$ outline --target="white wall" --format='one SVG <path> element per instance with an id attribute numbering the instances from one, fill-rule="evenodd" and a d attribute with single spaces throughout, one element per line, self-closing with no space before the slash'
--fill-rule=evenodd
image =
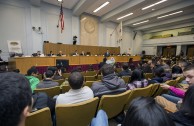
<path id="1" fill-rule="evenodd" d="M 59 6 L 52 5 L 47 3 L 41 2 L 39 6 L 35 6 L 31 5 L 30 0 L 0 0 L 0 36 L 1 34 L 0 41 L 0 48 L 3 52 L 1 55 L 5 61 L 9 56 L 7 42 L 7 40 L 17 40 L 21 41 L 23 51 L 24 55 L 30 55 L 35 52 L 39 50 L 43 52 L 43 41 L 49 41 L 55 43 L 60 42 L 66 44 L 72 44 L 72 38 L 75 34 L 78 37 L 77 44 L 80 44 L 80 21 L 79 23 L 80 18 L 73 15 L 71 10 L 63 8 L 65 28 L 62 34 L 59 27 L 57 28 L 60 10 Z M 127 27 L 123 28 L 123 40 L 118 44 L 117 39 L 116 32 L 112 33 L 118 24 L 111 22 L 102 23 L 99 19 L 99 39 L 98 46 L 109 46 L 116 47 L 120 46 L 121 52 L 127 52 L 130 47 L 133 55 L 142 51 L 140 47 L 142 40 L 142 35 L 138 33 L 134 42 L 133 37 L 134 33 L 131 29 Z M 36 28 L 41 27 L 41 31 L 32 31 L 32 27 Z M 135 48 L 134 50 L 133 45 Z M 112 34 L 112 36 L 109 35 Z"/>

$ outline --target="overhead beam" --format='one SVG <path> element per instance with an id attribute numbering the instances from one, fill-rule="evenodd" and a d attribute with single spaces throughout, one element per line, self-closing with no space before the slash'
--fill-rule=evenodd
<path id="1" fill-rule="evenodd" d="M 189 22 L 191 23 L 185 23 L 181 24 L 168 27 L 165 27 L 152 30 L 143 31 L 144 34 L 152 33 L 162 31 L 176 29 L 185 27 L 194 26 L 194 22 Z"/>
<path id="2" fill-rule="evenodd" d="M 127 21 L 123 22 L 123 26 L 131 25 L 131 24 L 141 21 L 148 19 L 148 17 L 150 18 L 158 16 L 158 15 L 162 15 L 162 14 L 177 10 L 178 9 L 184 8 L 188 6 L 194 5 L 194 0 L 189 0 L 185 1 L 185 0 L 184 1 L 174 5 L 158 10 L 152 12 L 138 17 Z"/>
<path id="3" fill-rule="evenodd" d="M 124 4 L 117 8 L 112 11 L 109 12 L 103 16 L 102 16 L 101 20 L 102 22 L 107 21 L 108 21 L 114 16 L 132 7 L 146 0 L 130 0 L 130 1 Z"/>
<path id="4" fill-rule="evenodd" d="M 31 5 L 36 6 L 38 6 L 39 8 L 41 1 L 42 0 L 30 0 Z"/>
<path id="5" fill-rule="evenodd" d="M 89 7 L 97 1 L 95 0 L 80 0 L 73 9 L 73 14 L 76 16 L 80 16 L 86 9 L 87 11 L 88 6 Z"/>
<path id="6" fill-rule="evenodd" d="M 194 18 L 194 14 L 192 14 L 184 16 L 171 19 L 167 20 L 161 21 L 158 20 L 158 22 L 149 24 L 142 26 L 134 28 L 134 30 L 140 30 L 149 29 L 149 28 L 163 25 L 177 22 L 182 21 L 183 21 Z"/>

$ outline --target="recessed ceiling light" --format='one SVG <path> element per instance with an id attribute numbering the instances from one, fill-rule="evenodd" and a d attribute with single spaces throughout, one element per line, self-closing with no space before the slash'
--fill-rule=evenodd
<path id="1" fill-rule="evenodd" d="M 128 13 L 130 14 L 127 14 L 116 19 L 118 20 L 122 19 L 131 15 L 133 15 L 133 13 Z"/>
<path id="2" fill-rule="evenodd" d="M 184 12 L 182 11 L 179 11 L 169 14 L 158 17 L 156 18 L 158 19 L 166 17 L 177 14 Z"/>
<path id="3" fill-rule="evenodd" d="M 62 2 L 64 0 L 58 0 L 58 2 Z"/>
<path id="4" fill-rule="evenodd" d="M 101 9 L 109 4 L 111 2 L 106 1 L 108 2 L 106 2 L 99 7 L 93 11 L 95 13 L 99 11 Z"/>
<path id="5" fill-rule="evenodd" d="M 154 9 L 153 7 L 152 11 L 156 10 Z"/>
<path id="6" fill-rule="evenodd" d="M 143 8 L 141 9 L 144 10 L 157 5 L 166 1 L 168 0 L 162 0 L 160 1 L 150 5 Z"/>
<path id="7" fill-rule="evenodd" d="M 144 23 L 149 22 L 149 20 L 147 20 L 133 24 L 134 25 L 138 25 Z"/>

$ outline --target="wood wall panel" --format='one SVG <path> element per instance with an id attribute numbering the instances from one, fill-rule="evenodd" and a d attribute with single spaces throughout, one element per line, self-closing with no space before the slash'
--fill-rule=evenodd
<path id="1" fill-rule="evenodd" d="M 108 48 L 111 54 L 120 54 L 120 47 L 106 47 L 98 46 L 78 45 L 61 44 L 60 44 L 50 43 L 44 43 L 44 54 L 49 54 L 52 50 L 54 54 L 58 54 L 59 51 L 62 51 L 63 53 L 63 54 L 67 55 L 67 56 L 72 54 L 75 50 L 78 50 L 79 55 L 83 50 L 86 54 L 86 52 L 90 52 L 93 55 L 103 55 L 106 51 Z"/>

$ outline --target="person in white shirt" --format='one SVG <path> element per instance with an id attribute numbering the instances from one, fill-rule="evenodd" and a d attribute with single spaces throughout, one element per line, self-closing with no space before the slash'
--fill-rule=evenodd
<path id="1" fill-rule="evenodd" d="M 78 103 L 83 101 L 88 100 L 94 97 L 93 91 L 88 87 L 86 86 L 82 87 L 83 85 L 84 79 L 83 75 L 79 72 L 75 72 L 71 73 L 68 79 L 70 87 L 72 88 L 67 92 L 63 94 L 61 94 L 57 97 L 56 104 L 71 104 Z"/>

